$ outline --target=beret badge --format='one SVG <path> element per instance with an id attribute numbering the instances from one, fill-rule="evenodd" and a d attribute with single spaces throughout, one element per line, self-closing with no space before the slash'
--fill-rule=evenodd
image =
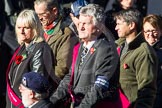
<path id="1" fill-rule="evenodd" d="M 25 86 L 27 86 L 26 77 L 23 77 L 22 80 L 22 84 Z"/>

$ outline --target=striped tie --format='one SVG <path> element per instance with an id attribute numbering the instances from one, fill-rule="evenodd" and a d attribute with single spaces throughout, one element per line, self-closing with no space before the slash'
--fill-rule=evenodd
<path id="1" fill-rule="evenodd" d="M 80 65 L 82 65 L 87 54 L 88 50 L 88 48 L 84 47 L 83 48 L 83 52 L 82 50 L 81 56 Z"/>

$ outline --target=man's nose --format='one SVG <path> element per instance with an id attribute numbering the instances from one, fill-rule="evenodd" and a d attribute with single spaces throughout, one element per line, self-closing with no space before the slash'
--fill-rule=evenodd
<path id="1" fill-rule="evenodd" d="M 37 14 L 40 20 L 41 22 L 43 18 L 42 15 Z"/>
<path id="2" fill-rule="evenodd" d="M 20 92 L 22 92 L 22 87 L 20 83 L 18 90 L 19 89 Z"/>

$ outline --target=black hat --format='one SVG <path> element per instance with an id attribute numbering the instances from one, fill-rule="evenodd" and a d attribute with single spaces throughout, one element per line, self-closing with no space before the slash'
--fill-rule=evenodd
<path id="1" fill-rule="evenodd" d="M 39 73 L 35 72 L 30 72 L 26 73 L 23 75 L 21 83 L 26 87 L 34 91 L 34 92 L 42 94 L 43 93 L 48 93 L 49 87 L 49 83 L 47 79 L 45 79 L 47 78 L 43 76 Z"/>

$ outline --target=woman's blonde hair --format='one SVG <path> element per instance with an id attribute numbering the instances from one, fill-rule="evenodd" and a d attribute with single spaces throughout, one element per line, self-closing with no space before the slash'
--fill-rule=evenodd
<path id="1" fill-rule="evenodd" d="M 32 29 L 33 35 L 33 39 L 38 41 L 39 40 L 39 41 L 43 39 L 39 39 L 40 38 L 42 38 L 43 34 L 43 29 L 40 21 L 37 15 L 34 10 L 26 9 L 24 10 L 19 14 L 17 19 L 15 28 L 16 34 L 17 35 L 18 35 L 17 30 L 17 24 L 19 23 L 23 23 L 23 24 L 28 26 Z M 17 38 L 19 44 L 22 44 L 21 40 L 20 40 Z"/>

